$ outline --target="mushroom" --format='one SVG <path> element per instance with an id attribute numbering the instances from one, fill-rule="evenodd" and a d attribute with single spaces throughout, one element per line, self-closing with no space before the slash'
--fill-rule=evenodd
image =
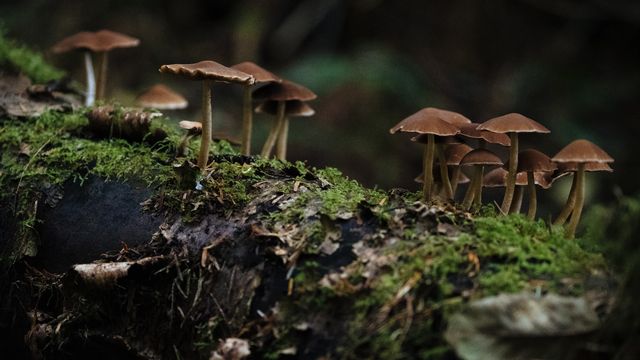
<path id="1" fill-rule="evenodd" d="M 454 136 L 460 132 L 457 127 L 445 121 L 437 115 L 429 108 L 425 108 L 410 116 L 404 119 L 389 130 L 392 135 L 398 131 L 407 132 L 411 132 L 421 134 L 427 134 L 427 140 L 425 146 L 423 158 L 423 172 L 424 176 L 423 185 L 423 197 L 425 201 L 431 201 L 431 194 L 433 182 L 433 167 L 435 148 L 435 136 Z"/>
<path id="2" fill-rule="evenodd" d="M 537 122 L 518 113 L 512 113 L 491 119 L 479 125 L 476 130 L 486 130 L 491 132 L 509 134 L 511 143 L 509 158 L 509 165 L 506 189 L 500 211 L 504 214 L 508 213 L 513 199 L 517 169 L 518 137 L 518 133 L 548 133 L 551 131 Z"/>
<path id="3" fill-rule="evenodd" d="M 537 210 L 537 196 L 536 192 L 534 174 L 539 173 L 551 173 L 558 167 L 551 160 L 550 158 L 543 153 L 534 149 L 528 149 L 518 153 L 518 164 L 517 171 L 518 173 L 525 172 L 527 177 L 527 183 L 529 199 L 527 217 L 531 220 L 535 219 L 535 215 Z"/>
<path id="4" fill-rule="evenodd" d="M 252 62 L 244 62 L 231 66 L 231 68 L 244 72 L 253 76 L 255 80 L 254 85 L 244 85 L 243 110 L 243 116 L 241 152 L 244 155 L 250 155 L 251 149 L 252 127 L 252 119 L 253 115 L 252 108 L 252 88 L 259 84 L 265 84 L 273 82 L 281 82 L 282 80 L 277 76 L 263 68 Z"/>
<path id="5" fill-rule="evenodd" d="M 85 66 L 87 81 L 87 94 L 85 102 L 86 107 L 94 104 L 94 97 L 100 100 L 104 98 L 106 80 L 108 64 L 107 59 L 107 52 L 117 48 L 125 48 L 139 46 L 140 40 L 117 32 L 106 30 L 101 30 L 96 32 L 89 32 L 85 31 L 77 33 L 66 38 L 55 44 L 52 48 L 53 53 L 62 53 L 77 49 L 84 50 Z M 98 70 L 97 86 L 94 77 L 93 66 L 90 51 L 97 54 Z"/>
<path id="6" fill-rule="evenodd" d="M 556 219 L 553 223 L 553 225 L 563 225 L 570 216 L 575 204 L 576 194 L 576 181 L 572 181 L 572 183 L 568 197 L 568 198 Z M 570 174 L 574 174 L 577 170 L 578 165 L 575 163 L 558 163 L 558 168 L 553 177 L 552 182 L 554 182 L 560 178 Z M 585 172 L 613 172 L 613 169 L 606 163 L 587 163 L 585 166 Z"/>
<path id="7" fill-rule="evenodd" d="M 141 94 L 136 99 L 136 103 L 140 106 L 148 108 L 154 108 L 160 110 L 172 110 L 183 109 L 188 106 L 188 101 L 181 95 L 162 84 L 156 84 Z"/>
<path id="8" fill-rule="evenodd" d="M 254 80 L 253 76 L 237 70 L 226 67 L 216 62 L 207 60 L 192 64 L 180 64 L 162 65 L 159 70 L 162 73 L 167 73 L 179 75 L 186 77 L 192 80 L 197 80 L 202 81 L 203 96 L 202 101 L 202 112 L 204 120 L 202 124 L 202 139 L 197 166 L 204 172 L 208 163 L 209 147 L 212 135 L 212 92 L 211 87 L 212 83 L 216 81 L 243 84 L 252 84 Z"/>
<path id="9" fill-rule="evenodd" d="M 179 156 L 186 156 L 186 149 L 191 138 L 202 134 L 202 123 L 193 121 L 185 121 L 179 121 L 179 127 L 186 130 L 185 134 L 182 138 L 177 148 L 176 155 Z"/>
<path id="10" fill-rule="evenodd" d="M 566 229 L 566 237 L 573 238 L 580 219 L 584 203 L 584 191 L 585 171 L 587 163 L 611 163 L 615 160 L 602 149 L 588 140 L 580 139 L 572 142 L 557 153 L 552 159 L 555 163 L 573 163 L 577 164 L 576 173 L 574 174 L 575 190 L 575 202 L 573 206 L 571 217 Z M 571 200 L 569 196 L 568 202 Z"/>
<path id="11" fill-rule="evenodd" d="M 452 137 L 436 138 L 436 155 L 439 158 L 441 182 L 447 199 L 452 199 L 455 192 L 448 175 L 448 170 L 445 164 L 445 146 L 454 143 L 458 143 L 460 142 Z M 464 125 L 471 123 L 471 120 L 459 113 L 433 107 L 428 107 L 422 110 L 426 113 L 430 113 L 459 128 Z M 419 142 L 426 143 L 426 136 L 418 136 Z M 416 137 L 411 140 L 415 141 Z"/>
<path id="12" fill-rule="evenodd" d="M 481 198 L 483 183 L 482 184 L 484 170 L 485 166 L 499 166 L 504 165 L 502 161 L 497 155 L 490 151 L 485 149 L 476 149 L 467 153 L 460 161 L 460 166 L 474 166 L 474 172 L 471 179 L 471 183 L 468 188 L 462 204 L 463 208 L 467 209 L 471 208 L 472 203 L 481 204 Z"/>
<path id="13" fill-rule="evenodd" d="M 284 79 L 281 83 L 271 83 L 257 90 L 253 94 L 254 98 L 264 100 L 277 101 L 276 121 L 272 127 L 261 153 L 265 157 L 269 157 L 277 140 L 276 154 L 278 159 L 285 160 L 286 156 L 288 129 L 288 120 L 286 116 L 286 108 L 287 102 L 294 100 L 303 101 L 309 101 L 317 98 L 317 95 L 307 88 L 303 86 Z"/>

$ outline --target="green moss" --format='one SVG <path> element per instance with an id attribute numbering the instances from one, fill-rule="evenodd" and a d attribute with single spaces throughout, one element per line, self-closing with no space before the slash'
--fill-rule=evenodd
<path id="1" fill-rule="evenodd" d="M 41 55 L 34 51 L 7 38 L 5 31 L 0 26 L 0 69 L 4 68 L 22 73 L 37 83 L 44 83 L 61 78 L 64 74 L 63 72 L 46 63 Z"/>

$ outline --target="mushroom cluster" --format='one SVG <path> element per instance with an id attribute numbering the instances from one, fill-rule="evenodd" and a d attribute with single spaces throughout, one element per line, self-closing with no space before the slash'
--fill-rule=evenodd
<path id="1" fill-rule="evenodd" d="M 536 149 L 519 150 L 519 133 L 551 133 L 545 126 L 521 114 L 511 113 L 490 119 L 482 123 L 475 123 L 460 113 L 431 107 L 427 107 L 406 118 L 390 129 L 391 133 L 408 132 L 417 134 L 410 140 L 424 144 L 422 172 L 417 181 L 422 183 L 423 200 L 428 202 L 436 198 L 454 202 L 459 184 L 467 183 L 468 187 L 460 205 L 467 210 L 482 204 L 482 187 L 505 187 L 504 196 L 499 209 L 504 214 L 520 212 L 524 192 L 528 192 L 528 208 L 526 216 L 530 219 L 535 219 L 537 208 L 536 185 L 546 189 L 559 177 L 573 173 L 573 183 L 566 203 L 553 223 L 561 226 L 569 220 L 565 230 L 568 237 L 573 237 L 584 205 L 584 178 L 586 172 L 601 171 L 612 171 L 608 164 L 614 161 L 606 152 L 587 140 L 575 140 L 551 158 Z M 228 67 L 211 60 L 204 60 L 197 63 L 162 65 L 159 72 L 178 75 L 202 82 L 202 122 L 181 121 L 180 125 L 186 132 L 177 147 L 177 156 L 185 156 L 189 140 L 201 134 L 200 147 L 197 164 L 202 172 L 207 172 L 212 136 L 212 84 L 216 82 L 240 84 L 244 87 L 241 150 L 242 155 L 251 155 L 253 112 L 268 114 L 275 117 L 261 152 L 262 157 L 270 157 L 274 150 L 277 159 L 286 160 L 289 123 L 289 118 L 313 116 L 315 112 L 307 103 L 318 96 L 304 86 L 282 78 L 252 62 L 244 62 Z M 52 47 L 56 53 L 78 50 L 84 51 L 87 80 L 86 106 L 92 105 L 95 98 L 104 99 L 107 68 L 107 51 L 118 48 L 138 46 L 140 40 L 108 30 L 94 32 L 81 32 L 64 39 Z M 137 102 L 140 106 L 171 110 L 185 108 L 188 102 L 180 95 L 160 83 L 139 96 Z M 508 158 L 504 160 L 488 148 L 489 143 L 509 148 Z M 91 52 L 98 57 L 98 80 L 95 84 Z M 262 101 L 254 110 L 253 99 Z M 461 170 L 467 168 L 468 178 Z M 485 175 L 485 169 L 495 167 Z M 472 142 L 475 148 L 463 142 Z M 434 172 L 436 162 L 438 171 Z"/>
<path id="2" fill-rule="evenodd" d="M 573 238 L 580 219 L 584 201 L 584 172 L 603 171 L 613 171 L 608 164 L 614 161 L 607 153 L 596 145 L 584 139 L 574 141 L 561 150 L 552 158 L 535 149 L 519 150 L 519 133 L 536 133 L 547 134 L 551 131 L 539 123 L 521 114 L 512 113 L 496 117 L 479 124 L 471 122 L 466 116 L 450 111 L 428 107 L 404 119 L 390 129 L 390 133 L 409 132 L 419 134 L 410 140 L 425 144 L 422 173 L 417 181 L 422 183 L 424 201 L 430 202 L 435 196 L 443 201 L 454 202 L 458 185 L 462 183 L 461 169 L 469 169 L 470 181 L 460 206 L 467 210 L 482 204 L 482 187 L 504 187 L 505 191 L 500 210 L 502 214 L 520 213 L 525 189 L 528 194 L 528 207 L 526 215 L 529 219 L 535 219 L 537 208 L 536 185 L 547 190 L 556 179 L 573 173 L 573 183 L 566 203 L 553 223 L 561 226 L 569 219 L 566 229 L 566 237 Z M 504 162 L 499 155 L 486 148 L 489 143 L 509 147 L 508 157 Z M 477 141 L 475 149 L 463 142 Z M 438 162 L 440 171 L 434 172 L 435 158 Z M 496 167 L 485 175 L 486 167 Z"/>
<path id="3" fill-rule="evenodd" d="M 244 88 L 244 100 L 243 105 L 241 151 L 242 155 L 251 155 L 251 147 L 254 105 L 253 97 L 263 101 L 255 108 L 256 112 L 276 116 L 261 153 L 264 157 L 269 157 L 275 146 L 277 159 L 286 160 L 289 121 L 290 117 L 311 117 L 315 112 L 306 102 L 318 97 L 312 91 L 303 86 L 282 78 L 252 62 L 244 62 L 228 67 L 207 59 L 197 63 L 162 65 L 159 72 L 174 74 L 202 82 L 202 115 L 201 126 L 196 127 L 192 122 L 184 121 L 179 125 L 188 131 L 178 145 L 177 154 L 181 156 L 186 154 L 186 147 L 192 137 L 202 135 L 201 145 L 197 165 L 204 173 L 208 164 L 210 142 L 212 138 L 212 83 L 217 82 L 241 84 Z M 83 31 L 63 39 L 52 47 L 53 53 L 61 53 L 79 49 L 84 52 L 87 87 L 85 105 L 92 106 L 96 100 L 104 100 L 107 68 L 107 52 L 113 49 L 138 46 L 140 40 L 111 30 L 101 30 L 96 32 Z M 137 97 L 136 102 L 139 106 L 161 110 L 183 109 L 188 105 L 187 100 L 179 94 L 162 84 L 156 84 Z M 98 78 L 96 83 L 91 52 L 98 56 Z"/>

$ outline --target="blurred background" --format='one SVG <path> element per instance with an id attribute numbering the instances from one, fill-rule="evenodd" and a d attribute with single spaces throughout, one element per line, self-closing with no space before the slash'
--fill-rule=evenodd
<path id="1" fill-rule="evenodd" d="M 137 94 L 155 83 L 164 83 L 185 95 L 192 105 L 185 111 L 166 113 L 178 119 L 197 119 L 201 96 L 199 84 L 157 72 L 161 64 L 196 62 L 211 58 L 228 66 L 249 59 L 284 77 L 307 86 L 320 96 L 310 104 L 318 113 L 312 118 L 293 118 L 290 131 L 290 160 L 305 160 L 312 166 L 333 166 L 366 185 L 387 189 L 397 187 L 419 190 L 413 179 L 420 172 L 422 148 L 409 140 L 408 134 L 389 135 L 388 128 L 425 106 L 434 106 L 460 112 L 478 123 L 509 112 L 520 112 L 551 128 L 551 135 L 521 136 L 521 148 L 535 147 L 551 156 L 575 138 L 586 138 L 600 145 L 616 159 L 613 174 L 591 173 L 588 177 L 590 201 L 606 201 L 617 195 L 637 192 L 640 120 L 639 102 L 640 66 L 640 3 L 636 0 L 463 0 L 441 1 L 409 0 L 204 0 L 182 1 L 146 0 L 36 0 L 0 1 L 0 20 L 11 37 L 45 52 L 48 60 L 66 71 L 79 83 L 85 82 L 81 56 L 77 52 L 53 56 L 47 49 L 57 41 L 80 30 L 112 29 L 141 39 L 141 47 L 111 52 L 108 94 L 122 104 L 130 105 Z M 236 86 L 220 84 L 214 87 L 214 129 L 239 138 L 241 113 L 241 89 Z M 564 179 L 543 197 L 540 216 L 556 210 L 565 199 L 571 179 Z M 256 114 L 253 149 L 259 151 L 272 119 Z M 493 149 L 506 157 L 505 150 Z"/>

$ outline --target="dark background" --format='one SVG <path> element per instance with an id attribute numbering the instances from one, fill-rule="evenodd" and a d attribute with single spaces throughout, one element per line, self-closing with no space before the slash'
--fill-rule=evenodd
<path id="1" fill-rule="evenodd" d="M 536 147 L 551 156 L 574 138 L 586 138 L 600 145 L 616 159 L 613 174 L 592 174 L 588 178 L 590 201 L 606 201 L 621 191 L 626 195 L 637 191 L 640 125 L 638 85 L 640 81 L 640 1 L 587 0 L 483 0 L 432 1 L 416 0 L 293 0 L 161 1 L 157 0 L 119 1 L 5 1 L 0 1 L 0 17 L 10 36 L 45 52 L 55 42 L 78 31 L 106 28 L 141 38 L 141 47 L 112 52 L 108 93 L 122 104 L 131 104 L 136 94 L 154 83 L 163 82 L 181 92 L 192 102 L 189 110 L 172 114 L 178 119 L 195 119 L 200 105 L 200 85 L 157 72 L 159 65 L 212 59 L 227 65 L 250 59 L 315 91 L 320 97 L 311 104 L 317 111 L 316 117 L 296 119 L 291 123 L 290 160 L 306 160 L 314 166 L 334 166 L 368 186 L 419 188 L 412 180 L 420 170 L 422 150 L 405 135 L 389 135 L 388 128 L 423 107 L 436 106 L 460 112 L 477 122 L 510 112 L 520 112 L 542 123 L 553 131 L 550 135 L 521 136 L 521 148 Z M 241 96 L 240 89 L 230 85 L 214 86 L 214 129 L 239 137 Z M 78 82 L 84 82 L 80 55 L 71 53 L 55 56 L 47 52 L 47 59 L 69 72 Z M 565 199 L 569 181 L 564 180 L 542 199 L 547 211 L 556 209 Z M 260 149 L 271 119 L 257 115 L 253 151 Z"/>

